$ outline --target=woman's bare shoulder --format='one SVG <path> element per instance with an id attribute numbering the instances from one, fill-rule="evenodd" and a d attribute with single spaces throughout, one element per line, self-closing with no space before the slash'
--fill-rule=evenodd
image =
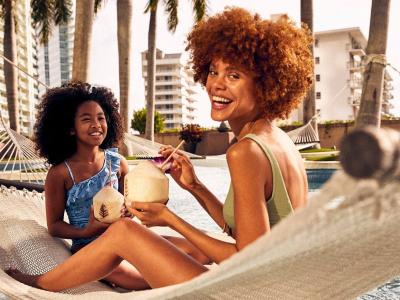
<path id="1" fill-rule="evenodd" d="M 229 148 L 226 154 L 228 165 L 233 165 L 233 164 L 237 165 L 241 167 L 248 167 L 250 168 L 263 166 L 267 166 L 268 162 L 264 155 L 263 151 L 258 144 L 254 141 L 248 138 L 244 138 Z"/>

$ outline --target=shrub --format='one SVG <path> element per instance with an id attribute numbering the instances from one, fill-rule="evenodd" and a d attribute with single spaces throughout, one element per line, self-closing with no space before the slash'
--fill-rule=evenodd
<path id="1" fill-rule="evenodd" d="M 230 129 L 226 124 L 224 121 L 222 121 L 217 129 L 218 132 L 226 132 L 230 131 Z"/>
<path id="2" fill-rule="evenodd" d="M 143 109 L 136 111 L 135 110 L 133 114 L 133 118 L 131 121 L 131 128 L 140 132 L 140 134 L 145 134 L 147 109 L 143 107 Z M 159 133 L 163 131 L 164 127 L 164 120 L 160 113 L 156 111 L 155 110 L 154 119 L 154 131 L 155 133 Z"/>
<path id="3" fill-rule="evenodd" d="M 202 138 L 203 130 L 198 124 L 182 124 L 181 127 L 182 125 L 179 135 L 180 133 L 180 140 L 184 140 L 187 143 L 196 143 L 200 142 Z"/>

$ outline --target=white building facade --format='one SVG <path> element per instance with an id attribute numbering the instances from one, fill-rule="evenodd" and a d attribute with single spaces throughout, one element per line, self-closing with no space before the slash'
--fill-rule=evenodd
<path id="1" fill-rule="evenodd" d="M 71 79 L 72 71 L 73 50 L 74 38 L 74 22 L 73 15 L 71 15 L 71 19 L 68 24 L 62 25 L 54 26 L 53 30 L 48 42 L 46 44 L 38 46 L 38 66 L 39 80 L 41 81 L 50 87 L 56 87 Z M 40 96 L 45 92 L 45 87 L 41 85 L 40 88 Z"/>
<path id="2" fill-rule="evenodd" d="M 25 71 L 33 76 L 37 76 L 37 50 L 34 30 L 31 25 L 32 21 L 30 15 L 30 0 L 16 0 L 15 9 L 17 45 L 17 59 L 16 64 Z M 39 94 L 38 85 L 36 81 L 20 71 L 18 71 L 18 95 L 21 133 L 30 136 L 33 134 L 33 128 L 35 121 L 35 108 L 39 98 Z M 4 65 L 5 61 L 1 58 L 0 63 L 0 109 L 4 121 L 8 124 L 9 120 L 4 73 Z M 0 17 L 0 53 L 3 54 L 3 38 L 4 34 L 3 30 L 4 26 L 3 19 Z"/>
<path id="3" fill-rule="evenodd" d="M 155 96 L 155 110 L 161 114 L 164 119 L 164 125 L 166 129 L 171 129 L 180 128 L 181 124 L 195 123 L 195 117 L 196 105 L 198 101 L 197 97 L 200 86 L 194 83 L 193 75 L 184 58 L 182 53 L 175 53 L 167 54 L 158 49 L 156 50 Z M 147 100 L 147 51 L 142 52 L 142 74 L 145 84 L 145 96 Z"/>
<path id="4" fill-rule="evenodd" d="M 315 68 L 315 87 L 316 109 L 319 116 L 319 121 L 344 120 L 354 120 L 359 108 L 361 97 L 363 78 L 363 69 L 362 60 L 368 42 L 358 27 L 341 29 L 318 32 L 315 33 L 314 58 Z M 391 107 L 390 101 L 393 97 L 390 92 L 392 87 L 390 82 L 392 79 L 387 71 L 385 77 L 382 107 L 382 113 L 388 114 Z M 300 108 L 291 115 L 289 122 L 302 120 L 302 109 Z"/>

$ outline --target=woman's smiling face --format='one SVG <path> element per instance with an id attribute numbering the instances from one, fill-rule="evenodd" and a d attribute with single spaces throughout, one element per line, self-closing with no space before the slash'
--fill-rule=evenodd
<path id="1" fill-rule="evenodd" d="M 256 86 L 254 81 L 254 77 L 249 71 L 234 65 L 227 63 L 220 59 L 214 59 L 210 65 L 209 71 L 207 79 L 206 88 L 208 94 L 211 102 L 211 118 L 216 121 L 224 121 L 226 120 L 230 122 L 237 120 L 241 122 L 245 122 L 253 120 L 258 115 L 260 110 L 257 104 L 255 93 Z"/>

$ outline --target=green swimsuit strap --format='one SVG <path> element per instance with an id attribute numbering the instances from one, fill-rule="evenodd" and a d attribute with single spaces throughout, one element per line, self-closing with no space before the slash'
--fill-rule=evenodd
<path id="1" fill-rule="evenodd" d="M 260 147 L 266 155 L 270 162 L 272 171 L 273 181 L 273 187 L 272 194 L 270 198 L 267 203 L 270 205 L 272 200 L 277 214 L 281 217 L 287 216 L 293 209 L 290 200 L 280 168 L 278 163 L 273 153 L 265 144 L 261 139 L 254 134 L 248 134 L 243 138 L 249 138 L 256 142 Z"/>

